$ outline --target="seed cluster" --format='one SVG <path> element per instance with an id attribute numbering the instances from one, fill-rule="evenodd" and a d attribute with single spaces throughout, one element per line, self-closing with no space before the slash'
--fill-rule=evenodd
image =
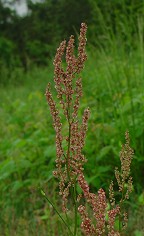
<path id="1" fill-rule="evenodd" d="M 54 100 L 50 91 L 50 84 L 46 91 L 46 96 L 50 109 L 51 114 L 53 118 L 53 123 L 56 133 L 56 169 L 53 175 L 59 179 L 59 193 L 62 197 L 63 204 L 63 211 L 67 211 L 67 203 L 70 190 L 74 185 L 78 177 L 83 170 L 83 164 L 87 161 L 82 153 L 82 149 L 84 145 L 87 128 L 87 125 L 90 113 L 88 108 L 84 110 L 81 125 L 78 119 L 78 111 L 79 107 L 80 99 L 82 95 L 82 83 L 81 78 L 77 76 L 81 71 L 83 69 L 86 58 L 85 48 L 86 42 L 86 32 L 87 28 L 86 24 L 82 23 L 81 26 L 79 39 L 78 54 L 77 59 L 74 53 L 74 36 L 71 36 L 66 47 L 66 40 L 61 43 L 57 51 L 54 61 L 54 76 L 55 88 L 57 92 L 57 97 L 61 105 L 67 124 L 67 136 L 62 135 L 62 129 L 61 118 L 59 114 L 59 110 L 56 108 L 56 104 Z M 64 70 L 62 63 L 62 58 L 65 53 L 67 67 Z M 66 151 L 63 144 L 65 141 L 67 144 L 67 149 Z"/>
<path id="2" fill-rule="evenodd" d="M 119 188 L 119 192 L 124 192 L 125 185 L 127 182 L 127 190 L 125 194 L 125 199 L 128 199 L 129 197 L 129 195 L 132 191 L 132 177 L 130 175 L 130 168 L 133 154 L 134 154 L 133 150 L 130 146 L 130 141 L 129 134 L 128 130 L 125 135 L 126 143 L 125 145 L 122 145 L 122 149 L 120 153 L 121 168 L 121 172 L 120 173 L 116 167 L 115 172 L 115 174 Z"/>

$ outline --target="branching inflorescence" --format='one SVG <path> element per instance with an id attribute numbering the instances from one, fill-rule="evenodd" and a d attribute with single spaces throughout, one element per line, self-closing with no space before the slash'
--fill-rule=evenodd
<path id="1" fill-rule="evenodd" d="M 122 206 L 125 200 L 129 198 L 129 195 L 132 190 L 132 179 L 130 176 L 130 166 L 133 152 L 129 145 L 129 133 L 126 131 L 126 144 L 122 146 L 122 150 L 120 155 L 121 165 L 121 171 L 115 170 L 115 175 L 118 183 L 119 191 L 122 196 L 119 204 L 115 204 L 115 199 L 113 186 L 113 182 L 111 182 L 109 190 L 110 205 L 111 209 L 108 209 L 108 203 L 105 192 L 102 188 L 98 190 L 98 194 L 91 193 L 88 184 L 85 179 L 83 171 L 84 170 L 83 166 L 87 160 L 82 153 L 83 146 L 84 147 L 88 121 L 90 114 L 89 108 L 85 109 L 83 114 L 82 121 L 79 123 L 78 114 L 80 99 L 82 96 L 82 82 L 81 77 L 78 76 L 84 67 L 84 64 L 87 58 L 85 50 L 86 42 L 86 33 L 87 27 L 85 23 L 82 23 L 80 31 L 78 51 L 78 56 L 76 57 L 74 53 L 74 36 L 71 36 L 66 47 L 66 41 L 63 41 L 58 48 L 54 61 L 55 70 L 54 71 L 54 76 L 55 88 L 57 92 L 57 96 L 65 118 L 67 123 L 67 135 L 64 137 L 62 130 L 62 126 L 60 114 L 56 104 L 50 91 L 50 85 L 49 83 L 46 92 L 46 96 L 53 120 L 53 124 L 56 134 L 56 169 L 54 172 L 54 176 L 58 178 L 59 182 L 59 193 L 62 198 L 62 209 L 65 214 L 68 210 L 68 197 L 70 196 L 73 202 L 75 211 L 75 217 L 74 221 L 75 225 L 73 235 L 77 235 L 77 212 L 80 213 L 82 220 L 81 227 L 85 235 L 95 235 L 97 236 L 106 235 L 110 236 L 119 235 L 121 231 L 125 229 L 127 221 L 127 214 L 121 212 L 123 211 Z M 88 213 L 84 205 L 78 205 L 82 195 L 77 193 L 77 185 L 79 185 L 83 193 L 83 197 L 93 210 L 93 215 L 95 222 L 89 218 Z M 67 66 L 65 70 L 62 62 L 62 58 L 65 54 Z M 116 217 L 119 217 L 119 229 L 115 229 L 115 223 Z M 66 143 L 66 149 L 64 144 L 64 143 Z"/>

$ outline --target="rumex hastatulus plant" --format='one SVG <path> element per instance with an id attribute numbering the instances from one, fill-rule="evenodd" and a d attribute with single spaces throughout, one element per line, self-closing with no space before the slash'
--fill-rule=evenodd
<path id="1" fill-rule="evenodd" d="M 108 209 L 108 201 L 105 192 L 102 188 L 98 190 L 98 194 L 91 193 L 87 182 L 84 176 L 84 165 L 87 160 L 86 159 L 82 152 L 85 142 L 88 121 L 90 114 L 89 108 L 85 109 L 82 118 L 81 123 L 78 118 L 78 114 L 80 102 L 80 98 L 82 97 L 82 81 L 79 75 L 84 67 L 84 63 L 87 58 L 85 50 L 86 42 L 86 35 L 87 27 L 85 23 L 82 22 L 80 32 L 78 50 L 78 56 L 76 57 L 74 53 L 74 36 L 71 36 L 66 47 L 66 40 L 61 43 L 57 51 L 54 61 L 54 76 L 55 88 L 57 92 L 57 96 L 65 118 L 67 123 L 67 134 L 63 133 L 61 119 L 58 107 L 50 91 L 50 83 L 46 90 L 46 96 L 47 100 L 53 120 L 53 124 L 56 134 L 56 170 L 54 171 L 54 175 L 59 181 L 59 194 L 62 199 L 62 210 L 65 214 L 67 219 L 68 217 L 67 212 L 69 211 L 68 207 L 69 203 L 67 199 L 71 199 L 74 206 L 74 228 L 72 231 L 68 224 L 61 216 L 57 210 L 57 212 L 67 227 L 70 235 L 76 236 L 78 224 L 77 220 L 78 211 L 82 219 L 81 228 L 84 234 L 86 235 L 105 236 L 103 235 L 114 236 L 122 235 L 126 228 L 128 219 L 127 214 L 124 210 L 124 204 L 132 190 L 132 177 L 130 177 L 130 167 L 133 151 L 130 147 L 129 133 L 126 131 L 126 144 L 122 146 L 122 149 L 120 154 L 121 170 L 115 169 L 115 174 L 121 196 L 118 204 L 116 204 L 114 193 L 114 185 L 112 181 L 109 188 L 109 198 L 110 206 Z M 78 204 L 82 198 L 91 206 L 93 213 L 93 219 L 91 220 L 85 206 Z M 62 58 L 65 54 L 67 66 L 65 70 L 62 62 Z M 78 184 L 84 194 L 78 194 L 77 189 Z M 119 227 L 115 230 L 115 224 L 117 218 L 119 222 Z"/>

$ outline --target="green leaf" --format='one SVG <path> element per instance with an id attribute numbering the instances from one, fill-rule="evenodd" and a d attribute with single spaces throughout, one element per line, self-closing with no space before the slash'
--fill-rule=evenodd
<path id="1" fill-rule="evenodd" d="M 134 233 L 135 236 L 143 236 L 143 232 L 142 232 L 138 230 L 137 229 Z"/>
<path id="2" fill-rule="evenodd" d="M 103 147 L 100 152 L 97 158 L 98 162 L 99 161 L 104 157 L 107 155 L 108 155 L 108 153 L 112 150 L 112 146 L 110 145 Z"/>
<path id="3" fill-rule="evenodd" d="M 143 205 L 144 205 L 144 193 L 142 193 L 138 198 L 138 202 Z"/>

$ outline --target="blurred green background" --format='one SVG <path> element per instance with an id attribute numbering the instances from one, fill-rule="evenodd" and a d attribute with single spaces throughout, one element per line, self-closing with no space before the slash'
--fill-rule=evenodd
<path id="1" fill-rule="evenodd" d="M 49 0 L 34 1 L 27 0 L 27 11 L 21 15 L 15 9 L 15 4 L 22 4 L 23 1 L 0 1 L 0 122 L 0 235 L 34 236 L 41 235 L 67 235 L 58 217 L 52 208 L 45 201 L 40 193 L 40 188 L 44 189 L 49 197 L 57 206 L 61 205 L 58 196 L 58 184 L 51 174 L 55 167 L 55 133 L 52 126 L 52 121 L 44 94 L 47 83 L 53 81 L 53 59 L 60 42 L 64 39 L 68 40 L 71 34 L 75 35 L 75 43 L 77 47 L 80 25 L 82 21 L 88 24 L 87 40 L 87 51 L 88 59 L 82 74 L 84 95 L 81 101 L 81 112 L 89 105 L 91 114 L 84 153 L 88 160 L 85 169 L 85 174 L 92 191 L 96 192 L 102 186 L 108 194 L 108 188 L 111 179 L 114 179 L 114 166 L 120 166 L 119 154 L 124 138 L 125 131 L 129 129 L 131 140 L 131 145 L 135 152 L 131 170 L 134 183 L 134 190 L 128 208 L 130 221 L 126 235 L 144 236 L 144 105 L 144 1 L 140 0 Z"/>

